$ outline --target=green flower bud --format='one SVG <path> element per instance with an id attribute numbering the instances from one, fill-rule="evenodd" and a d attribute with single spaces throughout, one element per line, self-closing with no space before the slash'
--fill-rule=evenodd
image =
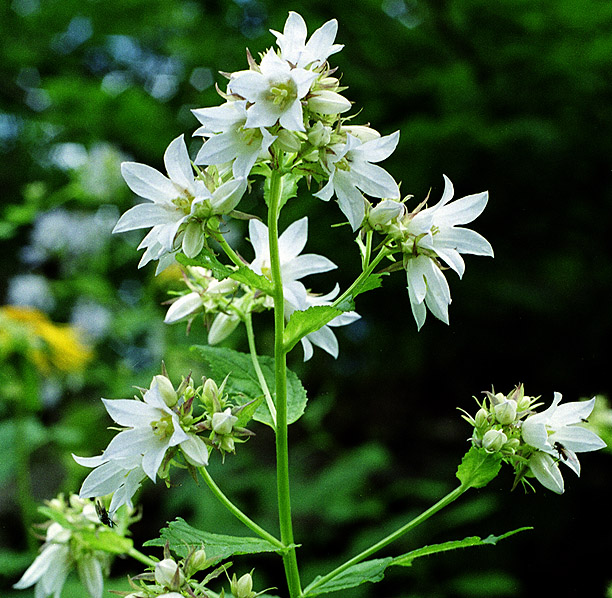
<path id="1" fill-rule="evenodd" d="M 238 581 L 234 573 L 231 583 L 231 591 L 235 598 L 252 598 L 256 595 L 252 590 L 253 583 L 251 574 L 246 573 Z"/>
<path id="2" fill-rule="evenodd" d="M 281 129 L 277 134 L 277 138 L 274 143 L 277 146 L 282 150 L 289 153 L 297 153 L 301 150 L 302 141 L 295 132 L 290 131 L 285 129 Z"/>
<path id="3" fill-rule="evenodd" d="M 517 410 L 517 402 L 511 399 L 508 399 L 494 406 L 493 410 L 496 418 L 499 423 L 503 425 L 507 425 L 515 421 Z"/>
<path id="4" fill-rule="evenodd" d="M 189 258 L 195 258 L 200 252 L 204 245 L 204 236 L 200 222 L 192 221 L 186 225 L 182 242 L 182 252 Z"/>
<path id="5" fill-rule="evenodd" d="M 475 418 L 475 423 L 477 428 L 481 428 L 489 424 L 489 415 L 488 411 L 482 408 L 476 413 Z"/>
<path id="6" fill-rule="evenodd" d="M 238 417 L 231 415 L 231 408 L 228 408 L 221 412 L 214 413 L 212 417 L 212 428 L 215 433 L 221 435 L 226 435 L 231 434 L 234 424 L 238 421 Z"/>
<path id="7" fill-rule="evenodd" d="M 185 578 L 183 573 L 176 562 L 172 558 L 167 558 L 155 564 L 155 579 L 156 583 L 171 590 L 177 590 L 185 583 Z"/>
<path id="8" fill-rule="evenodd" d="M 327 145 L 330 143 L 332 131 L 331 127 L 323 125 L 322 121 L 317 121 L 310 129 L 308 132 L 308 140 L 313 146 L 318 147 L 322 147 Z M 318 158 L 318 151 L 317 156 Z"/>
<path id="9" fill-rule="evenodd" d="M 342 113 L 351 109 L 351 102 L 336 92 L 328 90 L 321 90 L 313 93 L 307 102 L 309 109 L 317 113 L 327 115 L 333 115 Z"/>
<path id="10" fill-rule="evenodd" d="M 503 446 L 504 446 L 508 439 L 505 433 L 500 430 L 491 429 L 486 432 L 483 438 L 482 444 L 486 451 L 491 453 L 500 451 Z"/>
<path id="11" fill-rule="evenodd" d="M 227 338 L 236 328 L 239 324 L 240 320 L 238 316 L 234 314 L 219 313 L 215 318 L 210 328 L 208 335 L 208 341 L 209 345 L 215 345 Z"/>
<path id="12" fill-rule="evenodd" d="M 202 399 L 205 406 L 210 412 L 215 412 L 215 404 L 218 404 L 218 398 L 219 390 L 217 385 L 213 379 L 209 378 L 204 382 L 202 394 Z"/>
<path id="13" fill-rule="evenodd" d="M 204 570 L 208 567 L 207 556 L 204 548 L 200 548 L 200 549 L 193 551 L 187 558 L 185 563 L 187 568 L 186 572 L 189 577 L 200 571 Z"/>
<path id="14" fill-rule="evenodd" d="M 168 407 L 172 407 L 178 402 L 178 396 L 170 380 L 166 376 L 160 375 L 154 376 L 150 387 L 152 388 L 156 386 L 165 403 Z"/>

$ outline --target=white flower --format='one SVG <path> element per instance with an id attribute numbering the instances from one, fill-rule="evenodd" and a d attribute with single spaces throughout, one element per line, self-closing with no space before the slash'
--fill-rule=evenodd
<path id="1" fill-rule="evenodd" d="M 579 425 L 587 419 L 595 406 L 595 398 L 588 401 L 567 403 L 563 405 L 559 405 L 563 395 L 555 391 L 553 402 L 549 408 L 542 412 L 528 417 L 522 424 L 522 436 L 525 443 L 539 450 L 530 457 L 529 466 L 536 477 L 546 488 L 561 494 L 564 490 L 563 478 L 558 467 L 558 461 L 562 462 L 580 476 L 580 464 L 576 455 L 577 452 L 588 452 L 598 450 L 606 446 L 605 442 L 595 433 Z"/>
<path id="2" fill-rule="evenodd" d="M 307 335 L 300 340 L 304 351 L 304 361 L 309 360 L 313 354 L 313 345 L 318 346 L 337 359 L 339 352 L 338 340 L 330 327 L 335 327 L 347 325 L 362 317 L 355 312 L 351 311 L 342 314 L 333 319 L 320 329 Z M 332 301 L 336 298 L 339 292 L 337 284 L 333 291 L 323 296 L 318 296 L 308 293 L 304 302 L 298 309 L 305 310 L 312 306 L 327 305 L 331 305 Z M 295 310 L 294 306 L 286 302 L 285 305 L 285 317 L 288 319 Z"/>
<path id="3" fill-rule="evenodd" d="M 294 66 L 305 68 L 309 66 L 315 67 L 326 61 L 329 56 L 341 50 L 345 46 L 333 43 L 337 34 L 338 22 L 334 19 L 328 21 L 313 33 L 310 40 L 306 43 L 307 29 L 305 21 L 298 13 L 290 11 L 282 33 L 270 29 L 277 39 L 281 58 L 285 60 Z"/>
<path id="4" fill-rule="evenodd" d="M 209 137 L 198 153 L 195 160 L 196 164 L 216 165 L 232 162 L 233 175 L 237 178 L 247 178 L 258 157 L 265 157 L 270 146 L 276 138 L 263 127 L 245 128 L 247 117 L 246 100 L 225 103 L 221 106 L 192 110 L 193 113 L 203 125 L 194 132 L 195 136 Z"/>
<path id="5" fill-rule="evenodd" d="M 109 512 L 113 512 L 123 504 L 131 505 L 132 498 L 146 476 L 155 482 L 157 474 L 167 450 L 171 447 L 180 446 L 189 461 L 197 465 L 207 465 L 208 455 L 202 447 L 198 438 L 182 429 L 177 413 L 166 404 L 159 385 L 154 381 L 150 389 L 145 392 L 142 401 L 134 399 L 102 400 L 111 418 L 118 424 L 127 428 L 115 436 L 101 456 L 86 458 L 73 456 L 79 464 L 95 468 L 84 481 L 79 496 L 83 498 L 113 494 Z"/>
<path id="6" fill-rule="evenodd" d="M 417 257 L 406 256 L 405 265 L 407 273 L 408 288 L 412 311 L 419 330 L 426 320 L 426 305 L 437 318 L 448 324 L 448 306 L 451 302 L 450 289 L 442 271 L 433 258 L 432 254 L 440 258 L 461 277 L 466 267 L 460 254 L 465 253 L 477 255 L 493 256 L 493 249 L 486 239 L 474 231 L 458 226 L 472 221 L 482 213 L 488 201 L 488 193 L 484 192 L 468 196 L 449 203 L 453 196 L 453 186 L 448 177 L 444 176 L 445 188 L 441 199 L 435 206 L 419 211 L 408 222 L 404 232 L 416 239 L 416 245 L 409 251 Z"/>
<path id="7" fill-rule="evenodd" d="M 398 185 L 390 174 L 381 167 L 374 164 L 388 158 L 395 149 L 399 140 L 399 131 L 389 135 L 363 142 L 349 133 L 344 146 L 337 145 L 330 148 L 331 152 L 327 155 L 325 166 L 330 174 L 328 182 L 315 196 L 328 202 L 335 193 L 341 209 L 348 219 L 354 231 L 360 226 L 364 218 L 366 201 L 362 192 L 374 197 L 381 198 L 399 199 L 400 195 Z"/>
<path id="8" fill-rule="evenodd" d="M 152 202 L 134 206 L 121 216 L 112 232 L 117 233 L 143 228 L 153 227 L 139 245 L 139 249 L 146 248 L 138 267 L 143 266 L 152 260 L 160 260 L 161 269 L 173 261 L 171 254 L 175 249 L 175 239 L 181 225 L 190 221 L 199 228 L 192 227 L 183 237 L 183 252 L 191 258 L 198 254 L 203 242 L 203 234 L 199 225 L 199 220 L 217 214 L 227 214 L 238 204 L 246 188 L 246 179 L 232 179 L 221 185 L 211 193 L 203 182 L 195 178 L 182 134 L 170 143 L 164 155 L 164 160 L 168 177 L 151 167 L 140 163 L 124 162 L 121 166 L 122 174 L 127 184 L 134 193 Z"/>
<path id="9" fill-rule="evenodd" d="M 338 267 L 326 257 L 314 254 L 299 255 L 304 248 L 307 240 L 308 228 L 308 218 L 304 217 L 290 225 L 278 238 L 280 265 L 284 296 L 287 301 L 297 309 L 306 302 L 307 292 L 305 286 L 298 280 L 308 275 L 325 272 Z M 255 251 L 255 258 L 249 266 L 258 274 L 262 274 L 271 279 L 271 268 L 269 246 L 268 227 L 260 221 L 252 219 L 249 223 L 249 239 Z"/>
<path id="10" fill-rule="evenodd" d="M 46 534 L 46 540 L 41 552 L 26 571 L 18 582 L 12 586 L 16 589 L 25 589 L 35 584 L 35 598 L 45 598 L 51 595 L 55 598 L 60 598 L 62 588 L 72 565 L 69 543 L 72 532 L 62 527 L 58 522 L 53 522 L 49 527 Z"/>
<path id="11" fill-rule="evenodd" d="M 318 75 L 302 68 L 294 68 L 270 49 L 263 57 L 258 71 L 254 70 L 247 70 L 234 73 L 228 87 L 228 91 L 245 99 L 251 104 L 247 109 L 247 118 L 245 126 L 249 128 L 255 128 L 273 126 L 278 121 L 283 128 L 294 131 L 305 131 L 301 101 L 308 93 L 312 84 Z"/>

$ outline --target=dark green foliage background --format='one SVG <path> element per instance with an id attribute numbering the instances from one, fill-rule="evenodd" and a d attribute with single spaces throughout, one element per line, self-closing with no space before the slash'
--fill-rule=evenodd
<path id="1" fill-rule="evenodd" d="M 161 168 L 164 149 L 177 134 L 189 137 L 198 124 L 188 110 L 221 103 L 212 83 L 225 81 L 217 72 L 245 69 L 245 45 L 255 54 L 274 43 L 267 28 L 281 29 L 289 9 L 302 13 L 311 30 L 336 17 L 344 50 L 333 58 L 363 121 L 386 134 L 401 129 L 400 147 L 384 165 L 417 201 L 441 196 L 443 172 L 454 181 L 457 197 L 489 189 L 490 204 L 474 226 L 495 246 L 495 260 L 467 256 L 464 281 L 448 273 L 453 298 L 450 328 L 431 318 L 417 335 L 402 275 L 396 272 L 379 289 L 357 298 L 362 320 L 339 332 L 341 353 L 337 362 L 320 352 L 304 366 L 298 348 L 289 360 L 310 394 L 307 414 L 291 428 L 294 514 L 306 582 L 396 527 L 449 491 L 470 431 L 454 408 L 473 409 L 473 396 L 492 386 L 507 393 L 518 381 L 548 402 L 556 389 L 568 400 L 610 392 L 609 343 L 611 320 L 612 265 L 609 232 L 612 213 L 612 4 L 603 0 L 501 1 L 356 0 L 350 3 L 312 2 L 154 0 L 11 0 L 0 4 L 0 155 L 2 296 L 11 277 L 30 271 L 21 258 L 37 214 L 59 208 L 92 215 L 101 205 L 116 205 L 118 214 L 133 204 L 112 163 L 104 192 L 92 193 L 87 171 L 61 168 L 53 157 L 59 143 L 110 143 L 125 156 Z M 611 534 L 609 454 L 585 455 L 581 482 L 566 472 L 567 495 L 509 493 L 509 472 L 401 542 L 390 554 L 399 554 L 422 544 L 504 532 L 527 524 L 537 528 L 494 546 L 420 560 L 410 569 L 393 572 L 378 586 L 364 586 L 342 596 L 536 596 L 544 589 L 552 595 L 601 596 L 612 576 L 600 553 L 603 540 Z M 162 326 L 167 287 L 154 280 L 152 266 L 136 271 L 138 234 L 109 239 L 99 254 L 67 257 L 60 252 L 33 270 L 49 279 L 57 300 L 52 319 L 65 322 L 79 295 L 95 299 L 113 313 L 112 325 L 84 379 L 65 387 L 61 403 L 38 414 L 44 425 L 31 465 L 37 499 L 76 489 L 84 475 L 67 454 L 96 454 L 108 443 L 108 421 L 98 397 L 130 397 L 133 385 L 146 386 L 164 357 L 173 376 L 204 373 L 186 347 L 206 340 L 199 322 L 185 340 L 183 325 Z M 272 432 L 259 424 L 256 438 L 238 449 L 240 455 L 210 467 L 225 491 L 270 529 L 276 529 Z M 358 255 L 348 228 L 328 229 L 342 218 L 337 206 L 317 201 L 305 189 L 285 207 L 281 229 L 303 214 L 310 217 L 309 251 L 329 256 L 341 269 L 311 282 L 316 290 L 327 291 L 337 279 L 344 289 L 357 274 Z M 242 533 L 229 516 L 187 480 L 174 491 L 148 486 L 142 498 L 146 517 L 134 530 L 137 543 L 156 536 L 157 529 L 176 514 L 214 533 Z M 13 518 L 16 508 L 10 456 L 5 456 L 0 495 L 0 543 L 20 555 L 27 549 L 23 531 Z M 282 585 L 280 568 L 259 557 L 238 562 L 238 572 L 256 567 L 256 589 Z M 261 349 L 270 349 L 269 317 L 257 321 Z M 5 558 L 0 578 L 8 587 L 20 574 Z M 241 210 L 262 211 L 256 188 Z M 236 334 L 231 346 L 243 350 L 245 340 Z M 154 81 L 171 84 L 163 96 Z M 4 425 L 14 412 L 4 404 Z M 116 576 L 131 571 L 119 562 Z M 239 248 L 250 259 L 246 243 Z"/>

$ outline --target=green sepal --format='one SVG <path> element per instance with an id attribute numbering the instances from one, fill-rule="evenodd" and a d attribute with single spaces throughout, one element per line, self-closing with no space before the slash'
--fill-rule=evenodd
<path id="1" fill-rule="evenodd" d="M 204 546 L 207 557 L 212 563 L 221 561 L 233 555 L 253 554 L 267 552 L 279 552 L 279 548 L 273 544 L 262 538 L 252 537 L 240 537 L 214 533 L 200 530 L 191 526 L 179 517 L 160 531 L 160 538 L 147 541 L 143 546 L 164 546 L 168 542 L 170 549 L 182 557 L 186 557 L 192 547 Z"/>
<path id="2" fill-rule="evenodd" d="M 190 348 L 209 363 L 208 375 L 216 380 L 222 380 L 229 374 L 226 384 L 225 390 L 233 401 L 238 404 L 244 404 L 263 395 L 250 355 L 227 348 L 201 345 Z M 287 420 L 290 425 L 299 419 L 304 412 L 307 401 L 306 391 L 295 373 L 287 369 Z M 259 356 L 258 361 L 271 394 L 274 399 L 276 386 L 275 379 L 274 359 L 267 356 Z M 274 427 L 272 417 L 265 401 L 259 403 L 253 415 L 254 420 Z"/>
<path id="3" fill-rule="evenodd" d="M 485 486 L 496 477 L 500 470 L 502 457 L 500 453 L 489 453 L 485 449 L 472 446 L 464 456 L 461 463 L 457 469 L 456 476 L 465 488 L 480 488 Z"/>

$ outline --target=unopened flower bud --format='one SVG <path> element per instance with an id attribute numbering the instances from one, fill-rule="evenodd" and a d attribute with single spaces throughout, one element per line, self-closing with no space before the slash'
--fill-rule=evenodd
<path id="1" fill-rule="evenodd" d="M 361 125 L 350 125 L 341 127 L 341 131 L 345 133 L 349 134 L 358 139 L 364 143 L 371 140 L 379 138 L 381 136 L 379 132 L 369 127 Z"/>
<path id="2" fill-rule="evenodd" d="M 368 222 L 373 229 L 378 229 L 390 223 L 395 219 L 405 214 L 406 210 L 405 206 L 403 203 L 389 199 L 385 199 L 371 209 L 368 215 Z"/>
<path id="3" fill-rule="evenodd" d="M 300 151 L 302 143 L 301 139 L 298 137 L 296 133 L 285 129 L 281 129 L 277 134 L 277 138 L 274 143 L 282 150 L 289 153 L 297 153 Z"/>
<path id="4" fill-rule="evenodd" d="M 199 550 L 194 550 L 188 557 L 185 562 L 187 576 L 191 576 L 194 574 L 207 568 L 209 564 L 207 561 L 207 556 L 204 548 L 197 549 Z"/>
<path id="5" fill-rule="evenodd" d="M 504 446 L 508 439 L 505 433 L 500 430 L 491 429 L 486 432 L 483 438 L 482 442 L 483 448 L 489 452 L 498 452 Z"/>
<path id="6" fill-rule="evenodd" d="M 488 411 L 481 407 L 476 414 L 474 419 L 477 428 L 481 428 L 489 423 L 488 419 L 489 415 Z"/>
<path id="7" fill-rule="evenodd" d="M 162 375 L 154 376 L 151 384 L 151 388 L 156 387 L 164 401 L 169 407 L 173 407 L 178 402 L 178 396 L 172 385 L 172 384 L 168 378 Z"/>
<path id="8" fill-rule="evenodd" d="M 168 324 L 176 322 L 198 311 L 202 306 L 202 299 L 199 293 L 195 292 L 192 292 L 177 299 L 170 307 L 165 317 L 164 322 Z"/>
<path id="9" fill-rule="evenodd" d="M 171 558 L 160 560 L 155 566 L 155 579 L 156 583 L 171 590 L 177 590 L 185 583 L 185 578 L 177 563 Z"/>
<path id="10" fill-rule="evenodd" d="M 351 102 L 336 92 L 328 90 L 321 90 L 313 93 L 311 97 L 308 100 L 308 108 L 317 113 L 327 115 L 331 115 L 343 113 L 351 108 Z"/>
<path id="11" fill-rule="evenodd" d="M 198 437 L 192 434 L 189 434 L 187 439 L 180 443 L 180 448 L 188 462 L 197 467 L 208 466 L 208 450 L 206 444 Z"/>
<path id="12" fill-rule="evenodd" d="M 204 245 L 204 237 L 201 225 L 199 222 L 193 221 L 188 223 L 185 229 L 182 244 L 182 252 L 189 258 L 195 258 L 200 252 Z"/>
<path id="13" fill-rule="evenodd" d="M 517 438 L 511 438 L 504 444 L 503 449 L 505 451 L 510 452 L 508 453 L 513 453 L 520 447 L 521 443 L 519 439 Z"/>
<path id="14" fill-rule="evenodd" d="M 524 411 L 529 409 L 533 403 L 534 401 L 533 397 L 527 396 L 523 396 L 518 402 L 517 406 L 519 411 Z"/>
<path id="15" fill-rule="evenodd" d="M 332 131 L 331 127 L 323 125 L 322 121 L 317 121 L 310 129 L 308 132 L 308 140 L 313 146 L 318 147 L 322 147 L 327 145 L 330 143 Z"/>
<path id="16" fill-rule="evenodd" d="M 234 314 L 219 313 L 215 318 L 209 330 L 208 337 L 208 341 L 209 345 L 215 345 L 227 338 L 236 328 L 240 322 L 240 320 L 238 316 Z"/>
<path id="17" fill-rule="evenodd" d="M 231 408 L 228 408 L 221 412 L 214 413 L 212 417 L 212 429 L 217 434 L 224 435 L 231 434 L 234 425 L 239 419 L 231 413 Z"/>
<path id="18" fill-rule="evenodd" d="M 496 419 L 500 424 L 505 425 L 512 423 L 515 420 L 517 411 L 517 402 L 511 399 L 508 399 L 496 405 L 493 409 Z"/>
<path id="19" fill-rule="evenodd" d="M 234 575 L 231 582 L 231 591 L 235 598 L 253 598 L 254 594 L 252 590 L 253 583 L 251 574 L 247 574 L 242 575 L 240 579 L 236 579 L 236 576 Z"/>

